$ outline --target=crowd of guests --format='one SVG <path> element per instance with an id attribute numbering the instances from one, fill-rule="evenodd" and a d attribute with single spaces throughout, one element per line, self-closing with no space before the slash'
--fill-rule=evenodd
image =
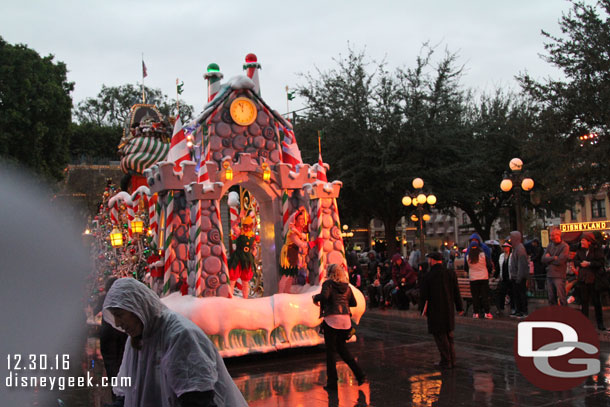
<path id="1" fill-rule="evenodd" d="M 470 236 L 467 247 L 463 250 L 442 246 L 432 252 L 438 252 L 445 268 L 457 271 L 459 277 L 468 278 L 472 300 L 474 318 L 494 319 L 491 307 L 495 305 L 497 317 L 507 315 L 522 318 L 528 316 L 528 300 L 535 292 L 537 297 L 546 296 L 550 305 L 566 306 L 572 303 L 579 305 L 583 314 L 588 317 L 590 304 L 593 305 L 598 329 L 605 330 L 602 311 L 602 299 L 606 292 L 610 294 L 610 280 L 607 266 L 610 262 L 610 249 L 602 244 L 602 237 L 590 232 L 584 232 L 578 241 L 569 244 L 563 241 L 560 229 L 552 229 L 547 247 L 543 247 L 538 239 L 524 241 L 519 231 L 513 231 L 502 243 L 494 241 L 485 243 L 477 233 Z M 362 262 L 353 250 L 347 256 L 350 282 L 364 293 L 368 300 L 369 307 L 406 309 L 419 303 L 421 282 L 429 264 L 415 244 L 405 259 L 398 252 L 390 257 L 384 252 L 369 251 Z M 495 290 L 490 290 L 490 280 L 494 283 Z"/>

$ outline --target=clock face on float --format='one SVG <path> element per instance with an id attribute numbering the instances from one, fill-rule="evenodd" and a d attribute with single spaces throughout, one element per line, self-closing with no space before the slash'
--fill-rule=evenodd
<path id="1" fill-rule="evenodd" d="M 257 114 L 257 110 L 256 106 L 253 101 L 245 97 L 238 97 L 231 103 L 230 108 L 230 114 L 233 121 L 239 125 L 246 126 L 250 125 L 256 120 Z"/>

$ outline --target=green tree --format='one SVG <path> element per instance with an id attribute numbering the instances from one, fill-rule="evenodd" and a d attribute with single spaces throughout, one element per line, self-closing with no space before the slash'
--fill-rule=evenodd
<path id="1" fill-rule="evenodd" d="M 115 87 L 107 87 L 103 84 L 101 90 L 95 98 L 88 98 L 78 103 L 75 113 L 76 118 L 79 123 L 93 123 L 99 126 L 123 126 L 126 120 L 129 116 L 131 107 L 135 104 L 142 103 L 142 91 L 140 86 L 131 84 L 127 84 Z M 159 89 L 144 87 L 147 103 L 156 105 L 160 112 L 167 116 L 176 115 L 176 103 L 175 99 L 170 99 Z M 194 110 L 192 106 L 180 101 L 180 111 L 181 119 L 184 123 L 192 118 Z"/>
<path id="2" fill-rule="evenodd" d="M 527 74 L 520 75 L 519 79 L 524 90 L 537 102 L 539 110 L 539 127 L 537 131 L 538 138 L 545 141 L 547 145 L 556 148 L 557 156 L 547 157 L 547 161 L 561 161 L 555 167 L 556 182 L 566 184 L 570 187 L 588 187 L 597 188 L 610 179 L 610 165 L 607 158 L 610 154 L 610 112 L 608 108 L 610 102 L 610 0 L 600 0 L 594 5 L 589 5 L 584 2 L 571 0 L 571 9 L 559 19 L 560 36 L 556 36 L 542 30 L 542 35 L 549 41 L 544 45 L 547 53 L 544 59 L 562 71 L 563 79 L 549 79 L 540 83 Z M 597 143 L 581 142 L 580 136 L 595 132 L 599 135 Z"/>
<path id="3" fill-rule="evenodd" d="M 366 60 L 365 53 L 349 50 L 347 57 L 337 59 L 337 68 L 326 72 L 317 71 L 317 76 L 305 75 L 307 85 L 300 87 L 298 93 L 306 98 L 310 108 L 302 121 L 297 123 L 297 132 L 305 161 L 317 161 L 316 130 L 323 130 L 324 136 L 322 143 L 325 161 L 331 164 L 330 178 L 342 180 L 344 184 L 341 195 L 342 216 L 351 221 L 367 221 L 373 216 L 383 221 L 389 252 L 396 249 L 396 225 L 405 211 L 400 199 L 410 187 L 411 179 L 421 175 L 440 160 L 441 154 L 436 145 L 435 136 L 446 133 L 455 126 L 454 121 L 459 118 L 461 94 L 456 84 L 461 70 L 455 66 L 455 55 L 446 53 L 436 69 L 432 67 L 433 50 L 425 46 L 423 55 L 417 59 L 415 68 L 389 73 L 384 64 Z"/>
<path id="4" fill-rule="evenodd" d="M 72 123 L 72 136 L 70 142 L 70 158 L 72 163 L 102 163 L 119 160 L 118 147 L 122 134 L 123 130 L 121 126 L 103 126 L 90 122 Z"/>
<path id="5" fill-rule="evenodd" d="M 17 162 L 33 170 L 49 180 L 58 180 L 62 178 L 64 168 L 69 158 L 69 144 L 72 101 L 70 93 L 73 89 L 73 83 L 67 81 L 65 64 L 61 62 L 54 62 L 54 56 L 41 57 L 37 52 L 24 45 L 12 45 L 6 42 L 0 36 L 0 156 L 11 161 Z"/>

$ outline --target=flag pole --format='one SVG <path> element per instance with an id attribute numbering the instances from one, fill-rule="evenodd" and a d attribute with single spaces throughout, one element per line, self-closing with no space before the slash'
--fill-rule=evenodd
<path id="1" fill-rule="evenodd" d="M 145 66 L 143 58 L 143 52 L 141 57 L 142 65 L 142 86 L 141 84 L 142 97 L 143 103 L 146 104 L 146 100 L 144 86 L 144 79 L 146 75 L 145 70 Z"/>
<path id="2" fill-rule="evenodd" d="M 318 141 L 319 153 L 319 157 L 321 157 L 321 137 L 322 131 L 320 130 L 317 131 L 318 135 Z"/>
<path id="3" fill-rule="evenodd" d="M 286 95 L 287 111 L 286 109 L 287 115 L 288 115 L 290 111 L 289 108 L 289 88 L 287 84 L 286 86 Z"/>
<path id="4" fill-rule="evenodd" d="M 179 115 L 179 96 L 180 92 L 179 91 L 179 78 L 176 78 L 176 101 L 177 115 Z"/>

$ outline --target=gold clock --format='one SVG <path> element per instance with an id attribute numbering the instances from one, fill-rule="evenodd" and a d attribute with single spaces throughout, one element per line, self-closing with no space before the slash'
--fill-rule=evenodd
<path id="1" fill-rule="evenodd" d="M 257 110 L 256 106 L 252 100 L 245 97 L 238 97 L 231 103 L 230 108 L 230 114 L 233 121 L 239 125 L 246 126 L 250 125 L 256 120 L 257 114 Z"/>

